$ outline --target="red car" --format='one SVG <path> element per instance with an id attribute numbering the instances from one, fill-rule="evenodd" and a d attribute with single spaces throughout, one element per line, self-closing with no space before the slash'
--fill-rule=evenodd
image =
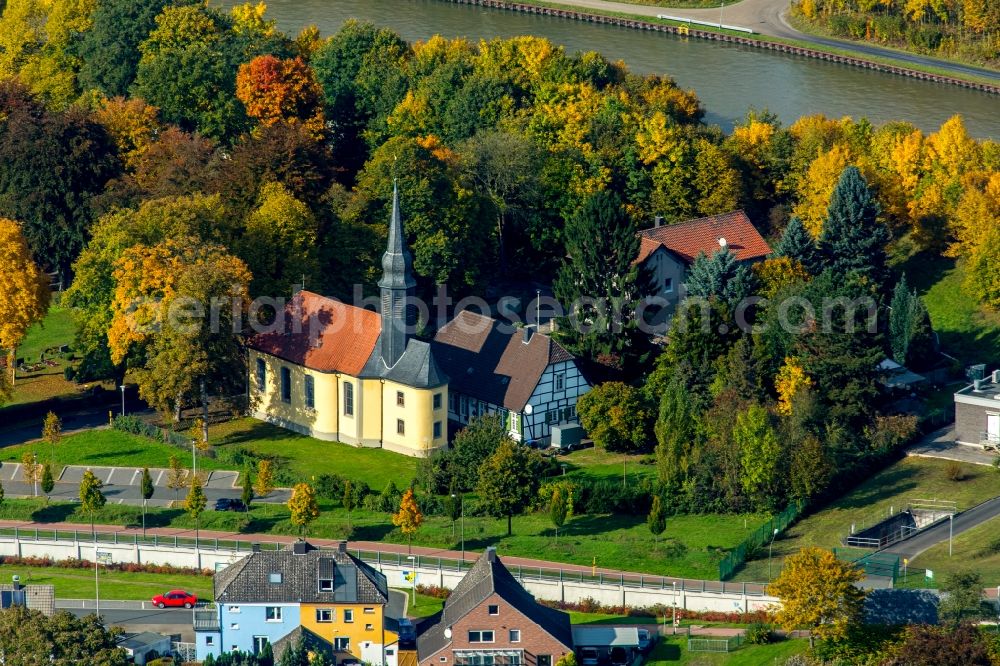
<path id="1" fill-rule="evenodd" d="M 173 607 L 193 608 L 197 602 L 197 597 L 182 590 L 173 590 L 161 595 L 157 595 L 152 598 L 152 603 L 159 608 Z"/>

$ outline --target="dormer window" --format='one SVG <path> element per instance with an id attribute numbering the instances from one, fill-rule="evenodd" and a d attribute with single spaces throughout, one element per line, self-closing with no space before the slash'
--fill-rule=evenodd
<path id="1" fill-rule="evenodd" d="M 334 587 L 334 583 L 332 579 L 319 579 L 319 591 L 333 591 Z"/>

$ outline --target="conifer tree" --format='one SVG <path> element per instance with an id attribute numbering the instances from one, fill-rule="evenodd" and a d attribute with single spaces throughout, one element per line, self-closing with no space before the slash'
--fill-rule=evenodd
<path id="1" fill-rule="evenodd" d="M 908 288 L 905 273 L 897 283 L 891 299 L 889 321 L 889 340 L 893 359 L 898 363 L 905 365 L 910 341 L 913 301 L 913 297 Z"/>
<path id="2" fill-rule="evenodd" d="M 739 262 L 735 255 L 727 246 L 718 250 L 709 258 L 702 252 L 691 266 L 686 284 L 688 296 L 698 297 L 706 299 L 714 297 L 727 304 L 734 305 L 754 292 L 755 278 L 752 272 L 746 265 Z"/>
<path id="3" fill-rule="evenodd" d="M 650 531 L 654 536 L 654 541 L 658 542 L 658 538 L 666 530 L 666 514 L 659 495 L 654 495 L 649 513 L 647 517 L 647 525 Z"/>
<path id="4" fill-rule="evenodd" d="M 886 245 L 890 239 L 890 231 L 878 218 L 881 210 L 875 196 L 857 167 L 849 165 L 842 173 L 831 197 L 826 221 L 819 239 L 819 248 L 827 267 L 836 274 L 856 272 L 868 278 L 878 287 L 883 286 L 886 276 Z"/>
<path id="5" fill-rule="evenodd" d="M 639 251 L 640 243 L 636 227 L 626 212 L 619 197 L 614 193 L 601 191 L 588 198 L 576 213 L 567 218 L 564 234 L 567 258 L 559 270 L 554 283 L 555 294 L 567 311 L 574 309 L 577 320 L 588 323 L 589 331 L 581 332 L 572 324 L 563 328 L 570 342 L 580 351 L 593 356 L 627 351 L 632 343 L 628 331 L 634 330 L 636 306 L 639 300 L 652 293 L 652 279 L 634 263 Z"/>
<path id="6" fill-rule="evenodd" d="M 800 262 L 810 274 L 815 275 L 822 271 L 822 260 L 814 238 L 809 234 L 799 217 L 792 217 L 788 223 L 779 241 L 772 248 L 774 255 L 778 257 L 786 257 Z"/>

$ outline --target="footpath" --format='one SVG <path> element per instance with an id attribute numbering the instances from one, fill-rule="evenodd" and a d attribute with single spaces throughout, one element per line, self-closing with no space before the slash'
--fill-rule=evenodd
<path id="1" fill-rule="evenodd" d="M 818 47 L 832 48 L 852 52 L 860 56 L 879 57 L 967 76 L 979 77 L 1000 82 L 1000 71 L 991 70 L 893 49 L 884 48 L 868 44 L 829 38 L 799 31 L 788 22 L 786 16 L 790 4 L 789 0 L 746 0 L 721 8 L 685 9 L 635 4 L 610 0 L 544 0 L 547 5 L 556 5 L 579 9 L 618 13 L 654 18 L 660 15 L 718 23 L 744 27 L 766 36 L 797 40 Z M 529 0 L 515 0 L 527 4 L 537 4 Z"/>

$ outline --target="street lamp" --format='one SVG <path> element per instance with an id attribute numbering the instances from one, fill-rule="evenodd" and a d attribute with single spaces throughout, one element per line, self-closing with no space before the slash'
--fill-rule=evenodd
<path id="1" fill-rule="evenodd" d="M 673 634 L 676 635 L 677 627 L 677 592 L 676 588 L 677 582 L 676 580 L 672 581 L 673 589 L 672 606 L 673 604 Z"/>
<path id="2" fill-rule="evenodd" d="M 465 558 L 464 533 L 464 495 L 462 495 L 460 499 L 461 505 L 461 545 L 462 559 L 460 567 L 464 566 Z M 454 500 L 456 498 L 456 494 L 451 494 L 451 496 Z"/>
<path id="3" fill-rule="evenodd" d="M 774 539 L 778 533 L 779 530 L 776 527 L 773 531 L 772 538 L 770 541 L 769 547 L 768 570 L 768 579 L 770 583 L 771 577 L 771 558 L 773 543 Z"/>
<path id="4" fill-rule="evenodd" d="M 33 491 L 34 496 L 37 497 L 38 495 L 38 472 L 37 457 L 37 453 L 33 453 L 33 466 L 32 470 L 33 486 L 34 486 Z"/>
<path id="5" fill-rule="evenodd" d="M 125 387 L 124 383 L 119 387 L 121 391 L 121 414 L 124 418 L 125 414 Z"/>

